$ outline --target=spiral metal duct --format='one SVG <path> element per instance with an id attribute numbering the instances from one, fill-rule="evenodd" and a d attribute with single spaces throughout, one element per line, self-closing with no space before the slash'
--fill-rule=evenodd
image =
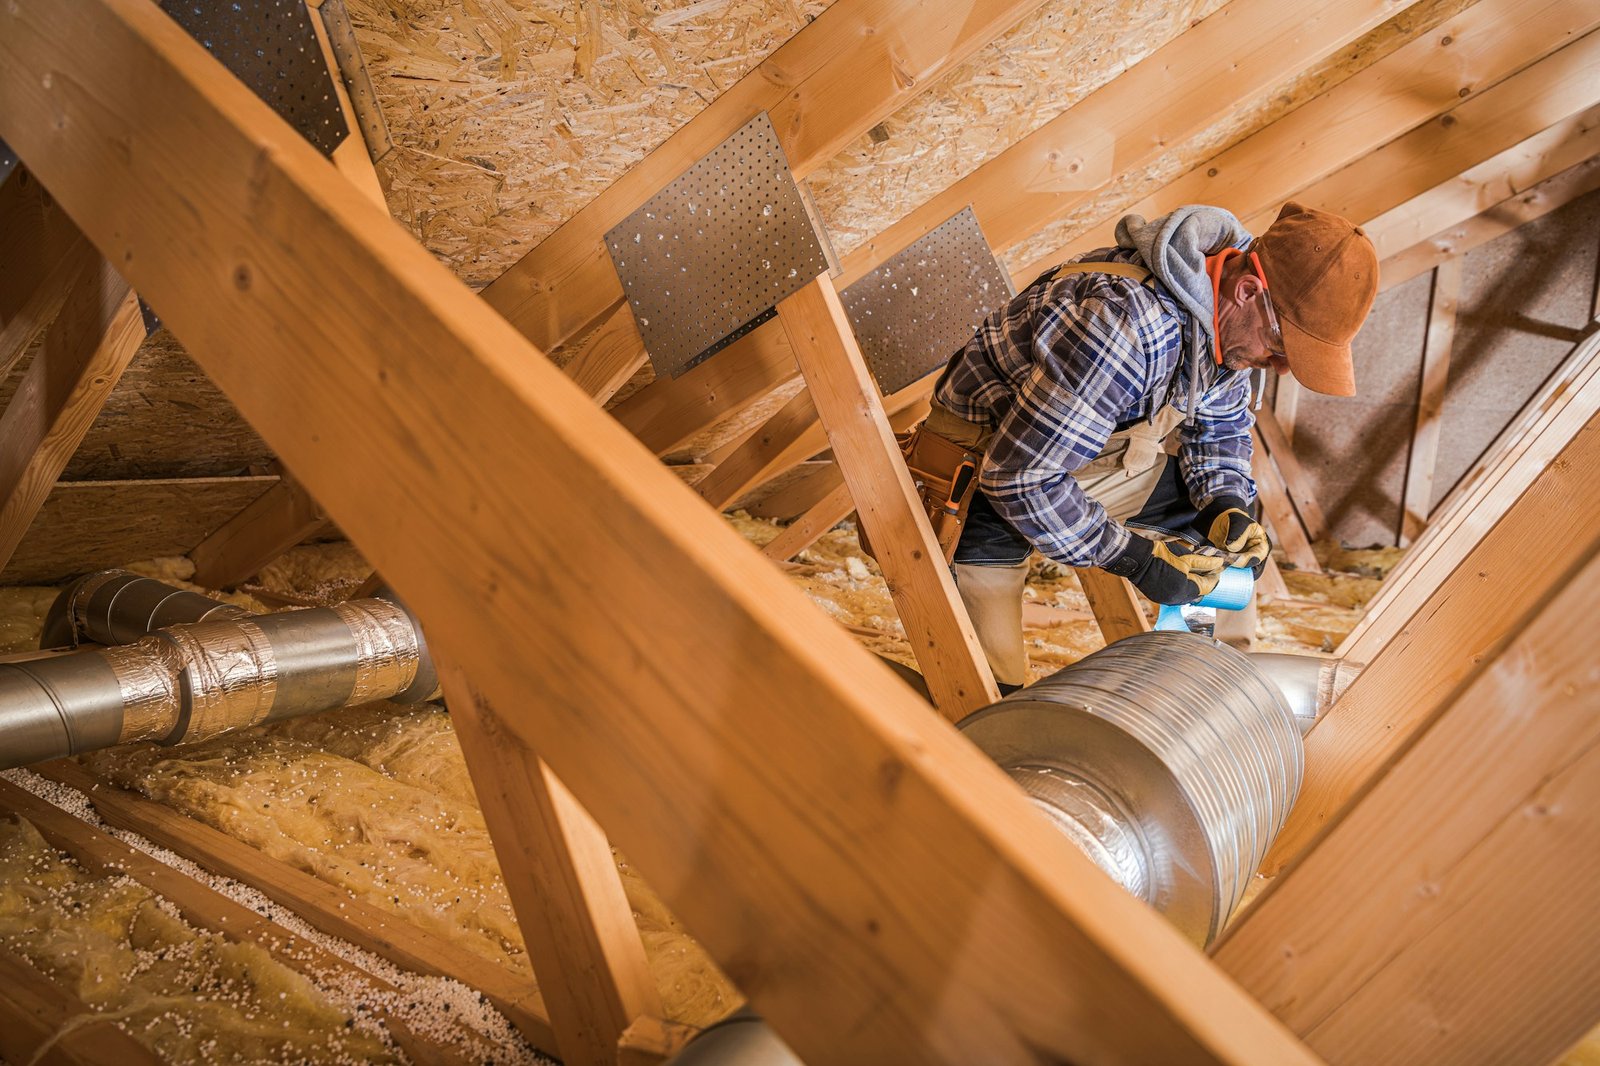
<path id="1" fill-rule="evenodd" d="M 47 620 L 46 641 L 103 641 L 117 645 L 0 664 L 0 769 L 139 740 L 171 744 L 191 742 L 270 721 L 383 699 L 412 704 L 435 696 L 439 684 L 418 625 L 402 605 L 382 597 L 260 616 L 123 571 L 92 574 L 61 593 Z"/>
<path id="2" fill-rule="evenodd" d="M 1203 945 L 1215 937 L 1242 897 L 1250 879 L 1285 820 L 1302 783 L 1303 753 L 1299 728 L 1279 688 L 1243 654 L 1208 638 L 1186 633 L 1155 632 L 1128 637 L 965 719 L 958 727 L 1017 781 L 1057 828 L 1113 878 L 1168 917 L 1186 935 Z"/>

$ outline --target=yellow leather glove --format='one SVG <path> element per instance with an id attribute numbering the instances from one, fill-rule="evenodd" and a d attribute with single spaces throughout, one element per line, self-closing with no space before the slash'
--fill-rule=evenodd
<path id="1" fill-rule="evenodd" d="M 1271 544 L 1265 529 L 1251 514 L 1250 505 L 1240 497 L 1219 497 L 1200 512 L 1196 526 L 1212 545 L 1227 553 L 1227 565 L 1249 567 L 1258 579 L 1261 575 L 1270 553 Z"/>
<path id="2" fill-rule="evenodd" d="M 1148 599 L 1159 604 L 1186 604 L 1200 599 L 1215 589 L 1228 562 L 1220 556 L 1200 554 L 1181 542 L 1153 541 L 1134 534 L 1125 550 L 1102 567 L 1108 572 L 1126 578 Z"/>

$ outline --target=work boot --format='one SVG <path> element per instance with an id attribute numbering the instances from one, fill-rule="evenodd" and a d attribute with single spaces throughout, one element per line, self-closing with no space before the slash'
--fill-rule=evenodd
<path id="1" fill-rule="evenodd" d="M 957 563 L 953 567 L 958 591 L 965 606 L 1001 693 L 1014 691 L 1026 683 L 1027 660 L 1022 628 L 1022 595 L 1029 567 L 1025 561 L 1015 565 L 981 565 Z"/>

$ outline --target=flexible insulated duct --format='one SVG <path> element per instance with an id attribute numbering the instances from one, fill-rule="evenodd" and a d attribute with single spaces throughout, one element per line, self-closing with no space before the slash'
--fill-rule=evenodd
<path id="1" fill-rule="evenodd" d="M 963 720 L 958 727 L 1013 778 L 1065 836 L 1123 886 L 1169 918 L 1186 935 L 1204 946 L 1220 932 L 1287 816 L 1301 785 L 1304 752 L 1294 714 L 1277 685 L 1247 656 L 1214 640 L 1189 633 L 1152 632 L 1123 639 Z"/>
<path id="2" fill-rule="evenodd" d="M 47 620 L 47 640 L 135 642 L 0 664 L 0 769 L 139 740 L 171 744 L 196 741 L 270 721 L 383 699 L 412 704 L 434 697 L 439 686 L 419 627 L 403 606 L 383 597 L 260 616 L 123 572 L 108 572 L 85 577 L 62 593 Z"/>

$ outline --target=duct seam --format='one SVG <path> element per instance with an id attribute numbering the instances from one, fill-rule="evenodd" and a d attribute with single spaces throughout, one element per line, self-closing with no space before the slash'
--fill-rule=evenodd
<path id="1" fill-rule="evenodd" d="M 181 740 L 195 741 L 258 724 L 266 718 L 277 692 L 277 665 L 272 646 L 259 625 L 250 620 L 175 626 L 165 631 L 187 664 L 190 712 Z"/>
<path id="2" fill-rule="evenodd" d="M 369 599 L 336 604 L 331 608 L 350 630 L 357 646 L 356 673 L 353 691 L 348 702 L 355 705 L 405 692 L 416 678 L 420 660 L 416 631 L 409 617 L 400 606 L 385 600 Z"/>
<path id="3" fill-rule="evenodd" d="M 182 652 L 170 642 L 159 637 L 149 637 L 134 644 L 105 649 L 99 653 L 110 666 L 117 681 L 123 704 L 123 718 L 119 742 L 124 743 L 134 740 L 166 737 L 179 727 L 182 717 L 182 704 L 179 679 L 185 665 Z"/>

